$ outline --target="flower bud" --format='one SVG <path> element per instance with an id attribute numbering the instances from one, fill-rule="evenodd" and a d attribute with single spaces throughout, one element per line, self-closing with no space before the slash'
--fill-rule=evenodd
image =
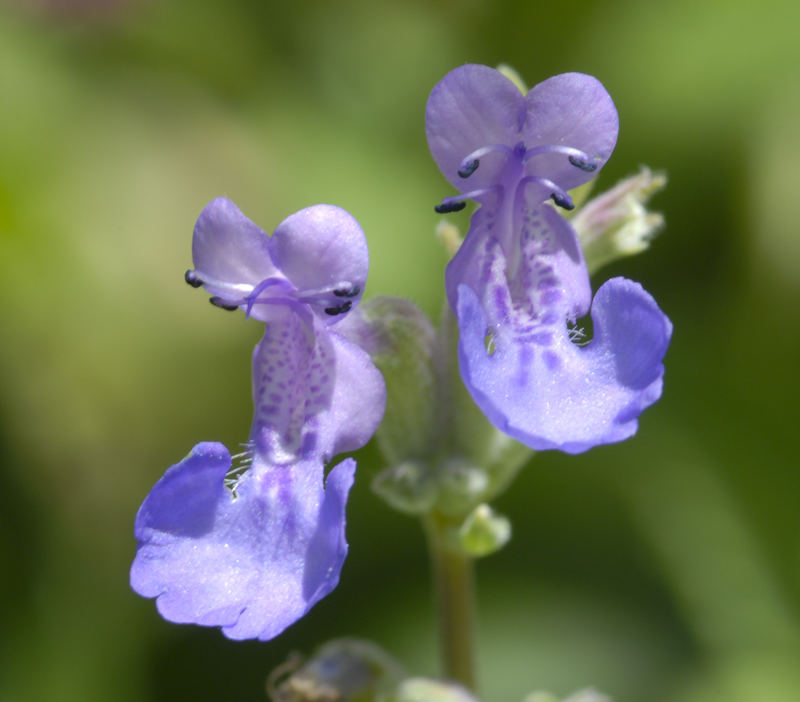
<path id="1" fill-rule="evenodd" d="M 666 186 L 667 178 L 663 173 L 654 173 L 644 166 L 639 173 L 621 181 L 612 189 L 590 200 L 572 217 L 571 222 L 578 234 L 588 268 L 591 274 L 607 263 L 622 257 L 639 253 L 647 249 L 651 240 L 663 225 L 662 214 L 649 212 L 644 206 L 652 195 Z"/>
<path id="2" fill-rule="evenodd" d="M 399 664 L 378 646 L 370 641 L 352 638 L 332 640 L 324 645 L 302 666 L 297 654 L 273 671 L 267 682 L 267 689 L 272 702 L 310 702 L 385 699 L 385 695 L 396 686 L 404 673 Z"/>
<path id="3" fill-rule="evenodd" d="M 430 510 L 436 499 L 437 491 L 428 466 L 420 462 L 408 461 L 382 470 L 372 481 L 372 490 L 398 511 L 410 514 L 423 514 Z"/>
<path id="4" fill-rule="evenodd" d="M 459 459 L 451 458 L 437 464 L 435 472 L 435 478 L 438 488 L 437 509 L 446 515 L 462 515 L 472 508 L 484 495 L 489 484 L 489 479 L 486 470 Z"/>
<path id="5" fill-rule="evenodd" d="M 403 681 L 398 688 L 391 702 L 478 702 L 477 698 L 472 695 L 466 688 L 454 682 L 424 678 L 410 678 Z"/>
<path id="6" fill-rule="evenodd" d="M 465 520 L 459 530 L 459 538 L 461 546 L 465 552 L 474 557 L 480 557 L 489 555 L 497 551 L 507 543 L 511 536 L 511 524 L 507 518 L 494 512 L 488 504 L 481 504 L 472 511 Z"/>

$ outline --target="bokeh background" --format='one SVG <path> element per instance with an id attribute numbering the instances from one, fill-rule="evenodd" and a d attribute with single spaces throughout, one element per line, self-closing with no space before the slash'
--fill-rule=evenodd
<path id="1" fill-rule="evenodd" d="M 369 238 L 372 263 L 368 294 L 405 295 L 435 316 L 441 303 L 443 255 L 434 238 L 434 204 L 451 191 L 427 154 L 422 115 L 429 90 L 450 69 L 465 62 L 510 63 L 532 84 L 561 71 L 578 70 L 599 76 L 615 99 L 622 120 L 618 149 L 600 177 L 600 190 L 645 164 L 668 173 L 671 184 L 652 204 L 666 215 L 667 228 L 646 254 L 599 271 L 598 282 L 617 273 L 641 281 L 675 322 L 663 400 L 644 415 L 637 438 L 576 457 L 542 453 L 496 506 L 514 521 L 515 538 L 504 551 L 479 563 L 481 681 L 485 700 L 515 700 L 537 687 L 561 693 L 592 684 L 622 702 L 796 702 L 800 697 L 800 548 L 798 421 L 800 338 L 800 176 L 800 5 L 790 1 L 707 0 L 574 2 L 309 0 L 302 2 L 170 0 L 7 2 L 0 4 L 0 658 L 0 701 L 262 700 L 265 675 L 289 653 L 344 634 L 372 637 L 417 673 L 436 674 L 435 632 L 422 534 L 415 522 L 384 507 L 368 488 L 381 463 L 372 449 L 363 450 L 349 510 L 350 553 L 339 588 L 285 634 L 270 643 L 230 643 L 217 631 L 168 624 L 127 586 L 134 512 L 156 479 L 199 440 L 220 440 L 232 446 L 246 438 L 250 420 L 249 359 L 259 325 L 215 309 L 183 283 L 194 220 L 208 200 L 225 193 L 267 231 L 301 206 L 335 202 L 357 216 Z"/>

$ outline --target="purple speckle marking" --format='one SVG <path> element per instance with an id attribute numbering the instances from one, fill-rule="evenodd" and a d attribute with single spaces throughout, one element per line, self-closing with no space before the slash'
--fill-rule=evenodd
<path id="1" fill-rule="evenodd" d="M 562 295 L 560 290 L 554 289 L 550 289 L 542 293 L 541 298 L 541 303 L 544 305 L 550 305 L 554 304 L 560 300 Z"/>
<path id="2" fill-rule="evenodd" d="M 543 357 L 544 362 L 546 367 L 551 371 L 555 371 L 559 369 L 561 365 L 561 360 L 555 352 L 549 350 L 544 352 Z"/>

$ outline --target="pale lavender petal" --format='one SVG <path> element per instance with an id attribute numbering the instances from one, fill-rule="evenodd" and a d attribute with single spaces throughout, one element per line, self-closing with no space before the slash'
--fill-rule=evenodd
<path id="1" fill-rule="evenodd" d="M 572 342 L 566 326 L 556 326 L 546 338 L 515 326 L 498 326 L 488 350 L 486 337 L 490 324 L 484 306 L 472 290 L 464 285 L 459 288 L 457 315 L 460 330 L 459 355 L 462 376 L 475 401 L 493 424 L 506 433 L 536 450 L 557 449 L 570 453 L 579 453 L 597 445 L 620 441 L 636 433 L 638 414 L 660 397 L 663 371 L 662 360 L 668 346 L 672 327 L 653 299 L 636 283 L 618 277 L 606 283 L 597 293 L 592 310 L 595 338 L 583 349 Z"/>
<path id="2" fill-rule="evenodd" d="M 319 339 L 313 316 L 304 309 L 275 304 L 263 336 L 253 352 L 253 399 L 255 408 L 251 438 L 259 455 L 268 463 L 287 465 L 315 451 L 319 454 L 316 436 L 309 434 L 307 423 L 308 415 L 320 411 L 330 403 L 335 379 L 331 365 L 332 352 L 325 338 Z"/>
<path id="3" fill-rule="evenodd" d="M 237 299 L 245 296 L 255 285 L 277 273 L 269 252 L 269 239 L 266 233 L 245 216 L 233 202 L 220 196 L 208 204 L 201 213 L 195 225 L 192 246 L 193 260 L 196 271 L 209 293 L 228 299 Z"/>
<path id="4" fill-rule="evenodd" d="M 559 322 L 580 317 L 588 311 L 591 299 L 590 282 L 577 236 L 571 225 L 550 206 L 536 205 L 520 200 L 515 215 L 517 222 L 513 227 L 497 227 L 495 210 L 482 206 L 473 216 L 467 238 L 446 269 L 446 288 L 451 307 L 456 310 L 459 286 L 468 285 L 484 304 L 490 325 L 515 324 L 520 327 L 528 321 L 556 318 Z M 512 318 L 521 316 L 523 321 L 515 322 Z"/>
<path id="5" fill-rule="evenodd" d="M 482 159 L 479 169 L 466 180 L 457 175 L 461 161 L 475 150 L 491 145 L 501 144 L 512 148 L 521 138 L 521 129 L 524 125 L 526 106 L 523 94 L 511 81 L 497 71 L 486 66 L 470 64 L 451 70 L 434 88 L 429 97 L 426 109 L 426 133 L 431 154 L 445 177 L 460 191 L 490 186 L 497 182 L 507 159 L 500 153 L 491 154 Z"/>
<path id="6" fill-rule="evenodd" d="M 251 437 L 263 459 L 278 464 L 287 464 L 304 457 L 317 456 L 326 461 L 338 452 L 354 450 L 364 445 L 380 423 L 385 405 L 385 389 L 382 377 L 365 351 L 329 329 L 310 315 L 303 315 L 289 308 L 278 308 L 254 352 L 253 363 L 255 415 Z"/>
<path id="7" fill-rule="evenodd" d="M 610 96 L 602 84 L 594 77 L 579 73 L 567 73 L 552 77 L 533 87 L 525 97 L 526 109 L 526 121 L 524 131 L 524 141 L 528 148 L 544 145 L 566 146 L 583 151 L 597 167 L 594 171 L 586 172 L 572 165 L 566 156 L 559 154 L 540 155 L 532 157 L 528 163 L 528 173 L 552 180 L 565 190 L 569 190 L 593 178 L 611 155 L 615 146 L 619 127 L 617 111 Z"/>
<path id="8" fill-rule="evenodd" d="M 386 390 L 383 377 L 373 363 L 368 353 L 356 344 L 332 330 L 329 337 L 334 360 L 335 381 L 330 406 L 317 416 L 317 430 L 320 434 L 320 444 L 328 449 L 326 455 L 330 455 L 357 450 L 366 444 L 375 432 L 383 417 L 386 401 Z"/>
<path id="9" fill-rule="evenodd" d="M 273 235 L 270 246 L 273 259 L 282 272 L 301 294 L 317 291 L 322 295 L 318 301 L 308 300 L 326 322 L 338 321 L 339 315 L 325 314 L 325 308 L 330 308 L 338 302 L 350 302 L 353 307 L 362 297 L 368 271 L 368 251 L 365 236 L 359 224 L 351 215 L 341 208 L 329 205 L 316 205 L 302 210 L 290 216 L 280 224 Z M 334 290 L 338 291 L 332 298 L 330 292 Z"/>
<path id="10" fill-rule="evenodd" d="M 220 444 L 199 444 L 185 460 L 169 469 L 144 502 L 137 517 L 136 532 L 139 546 L 131 572 L 131 586 L 144 597 L 157 597 L 158 611 L 169 621 L 222 627 L 228 637 L 271 639 L 303 615 L 336 585 L 346 552 L 344 507 L 356 464 L 349 458 L 332 470 L 324 490 L 322 462 L 306 461 L 283 467 L 270 467 L 256 461 L 237 486 L 236 497 L 222 484 L 231 459 Z"/>

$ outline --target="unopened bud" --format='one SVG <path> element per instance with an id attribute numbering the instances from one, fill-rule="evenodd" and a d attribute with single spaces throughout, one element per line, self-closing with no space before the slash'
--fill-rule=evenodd
<path id="1" fill-rule="evenodd" d="M 403 681 L 398 687 L 393 698 L 393 702 L 478 702 L 477 698 L 465 688 L 457 683 L 427 678 L 410 678 Z"/>
<path id="2" fill-rule="evenodd" d="M 475 558 L 489 555 L 499 550 L 511 539 L 511 524 L 507 518 L 494 512 L 487 504 L 481 504 L 472 511 L 465 520 L 459 530 L 459 540 L 464 551 Z"/>
<path id="3" fill-rule="evenodd" d="M 612 189 L 590 200 L 576 213 L 571 222 L 577 232 L 590 274 L 607 263 L 622 257 L 637 254 L 647 249 L 652 239 L 665 222 L 661 214 L 649 212 L 644 206 L 652 195 L 666 186 L 667 179 L 664 174 L 654 173 L 644 166 L 638 174 L 622 180 Z"/>
<path id="4" fill-rule="evenodd" d="M 448 459 L 437 464 L 434 475 L 438 488 L 437 507 L 442 513 L 452 515 L 461 515 L 473 508 L 475 504 L 483 499 L 489 484 L 489 477 L 485 470 L 461 459 Z"/>
<path id="5" fill-rule="evenodd" d="M 385 500 L 389 505 L 398 510 L 410 514 L 423 514 L 430 510 L 436 498 L 436 488 L 426 465 L 419 462 L 408 461 L 385 469 L 376 475 L 372 482 L 372 490 Z"/>
<path id="6" fill-rule="evenodd" d="M 377 645 L 367 640 L 347 638 L 330 641 L 324 645 L 304 664 L 297 654 L 273 672 L 267 682 L 267 691 L 273 702 L 343 702 L 347 700 L 367 700 L 384 699 L 403 676 L 403 671 L 399 664 Z"/>

